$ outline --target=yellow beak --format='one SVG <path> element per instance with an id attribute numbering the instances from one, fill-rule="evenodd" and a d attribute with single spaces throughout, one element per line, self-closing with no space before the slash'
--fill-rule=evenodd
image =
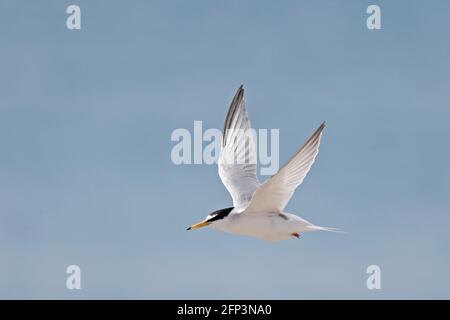
<path id="1" fill-rule="evenodd" d="M 196 229 L 207 226 L 212 222 L 204 221 L 202 222 L 201 222 L 191 226 L 192 227 L 187 228 L 187 230 Z"/>

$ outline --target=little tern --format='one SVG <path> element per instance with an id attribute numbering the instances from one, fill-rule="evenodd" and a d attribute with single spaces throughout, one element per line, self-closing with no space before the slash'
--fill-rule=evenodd
<path id="1" fill-rule="evenodd" d="M 301 233 L 308 231 L 337 231 L 339 229 L 317 226 L 296 215 L 283 211 L 295 190 L 303 181 L 315 160 L 318 153 L 322 133 L 326 123 L 322 123 L 304 144 L 278 172 L 261 184 L 257 178 L 256 169 L 256 148 L 254 138 L 251 133 L 251 127 L 244 101 L 244 88 L 240 86 L 231 103 L 226 117 L 221 144 L 221 150 L 218 162 L 218 174 L 233 200 L 233 207 L 217 210 L 209 214 L 203 221 L 191 226 L 187 230 L 196 229 L 207 226 L 226 232 L 253 237 L 269 241 L 285 240 L 294 237 L 299 238 Z"/>

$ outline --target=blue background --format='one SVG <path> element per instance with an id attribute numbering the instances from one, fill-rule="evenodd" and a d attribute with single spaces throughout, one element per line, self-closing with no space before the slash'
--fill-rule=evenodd
<path id="1" fill-rule="evenodd" d="M 446 1 L 98 1 L 75 1 L 82 9 L 82 30 L 70 31 L 66 27 L 68 1 L 0 1 L 0 298 L 328 298 L 450 298 L 450 169 L 450 77 L 450 3 Z M 247 105 L 254 128 L 280 128 L 280 164 L 284 163 L 322 121 L 327 121 L 318 160 L 286 209 L 317 224 L 342 228 L 347 234 L 309 233 L 302 238 L 273 244 L 205 229 L 191 233 L 184 229 L 212 211 L 232 204 L 214 165 L 174 165 L 170 158 L 172 131 L 177 128 L 193 129 L 193 120 L 203 120 L 205 128 L 221 128 L 231 98 L 239 84 L 245 84 Z M 67 291 L 65 268 L 74 263 L 82 269 L 82 290 Z M 366 29 L 367 5 L 379 4 L 382 11 L 382 29 L 373 31 Z M 372 264 L 381 266 L 381 290 L 366 289 L 366 267 Z"/>

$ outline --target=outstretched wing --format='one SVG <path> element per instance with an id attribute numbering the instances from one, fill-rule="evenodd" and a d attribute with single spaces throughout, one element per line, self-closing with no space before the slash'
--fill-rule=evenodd
<path id="1" fill-rule="evenodd" d="M 253 194 L 260 185 L 256 173 L 256 152 L 255 143 L 251 126 L 246 110 L 244 100 L 244 90 L 242 85 L 236 93 L 229 108 L 225 122 L 221 147 L 221 151 L 218 163 L 218 169 L 219 175 L 223 183 L 229 192 L 233 200 L 233 205 L 238 211 L 245 209 L 250 201 Z"/>
<path id="2" fill-rule="evenodd" d="M 319 150 L 319 146 L 322 133 L 326 123 L 322 123 L 321 125 L 298 151 L 278 172 L 266 181 L 255 191 L 248 207 L 244 212 L 279 212 L 283 210 L 292 196 L 295 190 L 303 181 L 315 160 Z"/>

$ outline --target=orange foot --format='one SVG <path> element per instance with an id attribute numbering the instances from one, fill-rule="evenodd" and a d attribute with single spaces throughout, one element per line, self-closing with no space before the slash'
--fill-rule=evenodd
<path id="1" fill-rule="evenodd" d="M 300 234 L 298 233 L 292 233 L 291 235 L 297 238 L 300 238 Z"/>

